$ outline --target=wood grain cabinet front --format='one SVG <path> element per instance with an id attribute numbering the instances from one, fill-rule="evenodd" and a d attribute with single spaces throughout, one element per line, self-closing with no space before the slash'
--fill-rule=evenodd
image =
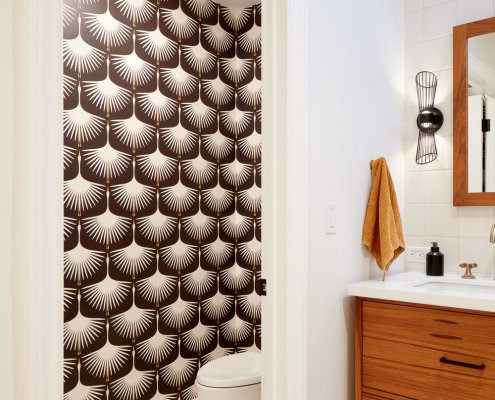
<path id="1" fill-rule="evenodd" d="M 356 400 L 381 399 L 450 400 L 495 400 L 495 314 L 437 307 L 358 298 L 356 302 Z"/>

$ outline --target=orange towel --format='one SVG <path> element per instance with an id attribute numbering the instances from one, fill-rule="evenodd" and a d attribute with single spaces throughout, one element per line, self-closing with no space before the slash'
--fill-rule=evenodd
<path id="1" fill-rule="evenodd" d="M 370 194 L 363 228 L 362 239 L 362 243 L 367 246 L 370 252 L 376 260 L 377 264 L 384 273 L 383 280 L 385 280 L 388 270 L 391 264 L 405 249 L 402 224 L 394 187 L 386 161 L 383 157 L 372 162 L 372 185 Z"/>

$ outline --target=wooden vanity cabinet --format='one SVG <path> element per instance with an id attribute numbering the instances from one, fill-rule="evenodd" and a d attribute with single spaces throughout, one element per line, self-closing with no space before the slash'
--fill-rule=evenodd
<path id="1" fill-rule="evenodd" d="M 356 298 L 356 400 L 495 400 L 495 313 L 491 313 L 362 298 Z"/>

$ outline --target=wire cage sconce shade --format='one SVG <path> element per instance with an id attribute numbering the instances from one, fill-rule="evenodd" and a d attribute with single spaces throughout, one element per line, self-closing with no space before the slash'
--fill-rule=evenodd
<path id="1" fill-rule="evenodd" d="M 418 99 L 419 111 L 417 119 L 417 124 L 419 132 L 416 156 L 416 164 L 426 164 L 435 160 L 438 156 L 437 148 L 435 138 L 435 132 L 439 130 L 443 124 L 444 118 L 442 113 L 438 108 L 434 107 L 434 103 L 438 80 L 436 75 L 427 71 L 421 71 L 416 76 L 416 86 Z"/>

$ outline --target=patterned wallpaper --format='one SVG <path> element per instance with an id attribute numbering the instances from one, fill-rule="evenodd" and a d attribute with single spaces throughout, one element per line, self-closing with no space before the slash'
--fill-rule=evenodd
<path id="1" fill-rule="evenodd" d="M 194 382 L 198 367 L 211 360 L 240 351 L 261 349 L 261 302 L 258 287 L 261 265 L 261 5 L 240 9 L 228 9 L 207 0 L 65 0 L 63 17 L 64 93 L 64 400 L 172 400 L 196 398 Z"/>

